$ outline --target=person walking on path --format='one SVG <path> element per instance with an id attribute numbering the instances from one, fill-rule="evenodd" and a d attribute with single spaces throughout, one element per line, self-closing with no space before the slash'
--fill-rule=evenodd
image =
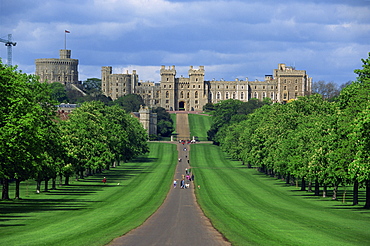
<path id="1" fill-rule="evenodd" d="M 105 185 L 107 180 L 105 176 L 102 181 L 104 184 Z"/>
<path id="2" fill-rule="evenodd" d="M 177 184 L 177 181 L 175 179 L 173 183 L 174 187 L 172 188 L 176 188 Z"/>

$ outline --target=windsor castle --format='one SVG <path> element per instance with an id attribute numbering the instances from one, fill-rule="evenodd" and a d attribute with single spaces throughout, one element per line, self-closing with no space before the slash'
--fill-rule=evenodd
<path id="1" fill-rule="evenodd" d="M 203 65 L 196 68 L 190 65 L 187 77 L 177 76 L 176 70 L 175 66 L 166 67 L 161 65 L 159 83 L 151 82 L 142 82 L 134 69 L 131 73 L 127 72 L 123 74 L 113 74 L 111 66 L 103 66 L 101 70 L 102 90 L 103 94 L 115 100 L 120 97 L 129 94 L 137 94 L 141 96 L 148 107 L 162 107 L 169 111 L 203 111 L 203 106 L 209 103 L 217 103 L 223 100 L 232 99 L 236 99 L 246 102 L 253 98 L 261 100 L 266 97 L 270 98 L 273 102 L 283 103 L 301 96 L 311 95 L 312 78 L 307 75 L 305 70 L 297 70 L 293 67 L 282 64 L 278 64 L 272 75 L 266 75 L 263 81 L 254 80 L 254 81 L 234 79 L 234 81 L 214 80 L 209 81 L 205 79 L 205 69 Z M 40 76 L 40 81 L 57 82 L 62 83 L 66 85 L 78 83 L 78 59 L 71 59 L 71 50 L 60 50 L 60 59 L 52 58 L 36 59 L 36 75 Z"/>

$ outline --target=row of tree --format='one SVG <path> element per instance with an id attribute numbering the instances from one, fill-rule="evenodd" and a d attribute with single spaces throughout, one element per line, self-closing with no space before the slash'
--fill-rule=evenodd
<path id="1" fill-rule="evenodd" d="M 138 155 L 148 152 L 147 134 L 138 120 L 132 117 L 117 105 L 109 107 L 100 102 L 94 101 L 84 103 L 65 119 L 61 120 L 56 113 L 56 101 L 52 99 L 50 84 L 44 83 L 39 83 L 35 76 L 25 74 L 13 67 L 0 63 L 0 96 L 1 100 L 0 107 L 0 177 L 2 185 L 2 199 L 9 199 L 9 181 L 15 181 L 16 185 L 15 197 L 19 198 L 19 186 L 20 182 L 31 178 L 37 180 L 39 191 L 41 181 L 46 181 L 46 190 L 49 179 L 53 180 L 52 184 L 55 189 L 57 177 L 65 177 L 65 183 L 68 184 L 69 177 L 76 173 L 81 179 L 85 175 L 89 175 L 133 158 Z"/>
<path id="2" fill-rule="evenodd" d="M 362 60 L 363 69 L 354 70 L 358 76 L 356 81 L 343 88 L 336 100 L 330 102 L 321 95 L 317 94 L 307 97 L 303 97 L 286 104 L 276 104 L 266 105 L 258 109 L 253 113 L 248 115 L 246 120 L 222 127 L 216 134 L 216 138 L 220 143 L 221 147 L 233 157 L 241 160 L 249 166 L 254 166 L 271 175 L 282 177 L 289 183 L 293 178 L 300 181 L 301 189 L 305 190 L 307 185 L 312 185 L 316 195 L 320 195 L 321 186 L 325 197 L 327 187 L 333 187 L 333 198 L 337 199 L 337 191 L 339 186 L 353 186 L 353 205 L 358 205 L 358 187 L 366 187 L 366 195 L 365 208 L 370 208 L 370 92 L 370 57 Z"/>

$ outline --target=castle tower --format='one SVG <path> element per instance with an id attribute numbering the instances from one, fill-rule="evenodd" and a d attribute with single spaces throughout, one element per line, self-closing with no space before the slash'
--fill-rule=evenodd
<path id="1" fill-rule="evenodd" d="M 140 106 L 139 115 L 140 121 L 143 126 L 143 128 L 147 130 L 148 135 L 157 134 L 157 115 L 156 113 L 152 113 L 148 107 L 146 106 L 142 106 L 142 105 Z"/>
<path id="2" fill-rule="evenodd" d="M 57 82 L 61 83 L 65 85 L 76 84 L 78 83 L 78 59 L 71 59 L 71 50 L 67 50 L 63 49 L 64 50 L 60 50 L 60 59 L 54 58 L 48 58 L 36 59 L 35 62 L 36 66 L 36 70 L 35 74 L 40 77 L 40 82 L 46 82 L 50 83 Z"/>
<path id="3" fill-rule="evenodd" d="M 312 94 L 311 93 L 312 79 L 307 75 L 305 70 L 297 70 L 293 67 L 282 64 L 278 64 L 278 69 L 274 69 L 273 73 L 276 80 L 277 86 L 277 102 L 286 102 L 291 99 L 295 99 L 300 96 L 304 96 Z"/>
<path id="4" fill-rule="evenodd" d="M 174 110 L 178 110 L 177 104 L 176 91 L 177 91 L 176 84 L 176 78 L 175 80 L 176 73 L 175 66 L 171 66 L 173 67 L 167 69 L 162 65 L 160 70 L 161 80 L 161 107 L 165 108 L 165 109 L 170 111 Z"/>
<path id="5" fill-rule="evenodd" d="M 189 109 L 187 110 L 195 111 L 202 110 L 203 105 L 205 105 L 208 101 L 208 89 L 205 83 L 204 78 L 205 73 L 204 66 L 199 66 L 199 69 L 195 69 L 191 65 L 188 71 L 189 78 L 190 84 L 190 88 Z"/>
<path id="6" fill-rule="evenodd" d="M 132 94 L 137 93 L 135 89 L 137 85 L 138 81 L 138 76 L 135 69 L 132 73 L 133 74 L 129 74 L 128 71 L 124 74 L 112 74 L 112 67 L 108 66 L 103 66 L 101 71 L 102 85 L 102 91 L 105 96 L 112 98 L 113 101 L 119 98 L 128 94 Z"/>

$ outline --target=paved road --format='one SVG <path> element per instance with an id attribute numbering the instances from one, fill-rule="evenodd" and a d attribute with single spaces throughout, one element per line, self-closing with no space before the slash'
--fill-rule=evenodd
<path id="1" fill-rule="evenodd" d="M 177 143 L 179 156 L 183 160 L 177 163 L 176 172 L 174 176 L 178 183 L 177 188 L 171 188 L 170 192 L 161 207 L 141 226 L 133 230 L 127 234 L 112 241 L 109 245 L 112 246 L 139 246 L 156 245 L 161 246 L 166 245 L 183 246 L 195 246 L 212 245 L 217 246 L 230 245 L 230 243 L 226 242 L 220 233 L 214 229 L 209 221 L 204 215 L 196 202 L 194 188 L 190 182 L 190 189 L 180 189 L 179 184 L 183 174 L 185 176 L 185 169 L 190 167 L 188 163 L 189 152 L 191 145 Z M 177 114 L 177 133 L 182 137 L 189 136 L 189 130 L 187 114 Z"/>

